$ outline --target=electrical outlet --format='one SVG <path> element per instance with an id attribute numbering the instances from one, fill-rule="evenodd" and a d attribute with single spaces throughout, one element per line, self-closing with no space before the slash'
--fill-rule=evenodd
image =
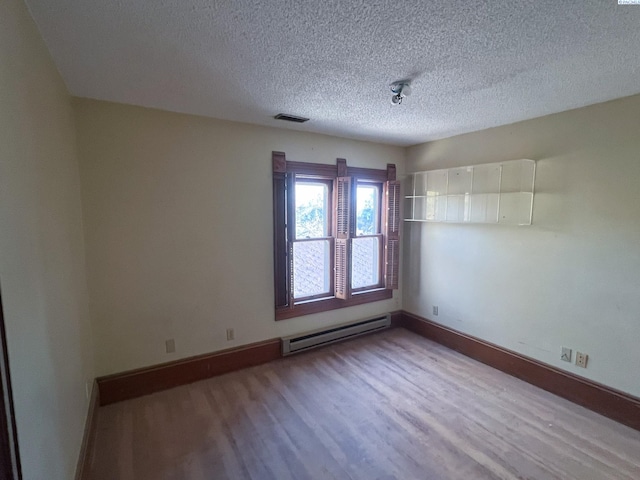
<path id="1" fill-rule="evenodd" d="M 166 346 L 166 353 L 174 353 L 175 351 L 175 340 L 173 339 L 168 339 L 170 340 L 166 340 L 165 344 Z"/>
<path id="2" fill-rule="evenodd" d="M 226 330 L 227 340 L 228 341 L 234 340 L 234 330 L 233 328 L 229 328 Z"/>
<path id="3" fill-rule="evenodd" d="M 433 314 L 434 316 L 438 316 L 438 306 L 433 305 L 435 306 L 432 307 Z"/>
<path id="4" fill-rule="evenodd" d="M 562 347 L 561 360 L 562 360 L 566 362 L 571 362 L 572 358 L 572 349 L 571 349 L 567 347 Z"/>
<path id="5" fill-rule="evenodd" d="M 576 352 L 576 365 L 580 367 L 585 368 L 587 367 L 588 357 L 588 355 L 580 352 Z"/>

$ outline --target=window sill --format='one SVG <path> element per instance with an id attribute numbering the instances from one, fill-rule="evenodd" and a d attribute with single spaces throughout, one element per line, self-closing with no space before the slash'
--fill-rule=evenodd
<path id="1" fill-rule="evenodd" d="M 392 298 L 394 292 L 389 289 L 379 289 L 377 290 L 355 293 L 350 300 L 344 300 L 333 297 L 306 302 L 294 305 L 293 308 L 285 307 L 276 309 L 275 316 L 276 321 L 283 320 L 300 316 L 354 306 Z"/>

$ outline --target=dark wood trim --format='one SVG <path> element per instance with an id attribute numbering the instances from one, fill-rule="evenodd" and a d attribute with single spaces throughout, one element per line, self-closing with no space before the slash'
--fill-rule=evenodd
<path id="1" fill-rule="evenodd" d="M 336 158 L 336 164 L 321 164 L 286 160 L 285 152 L 272 151 L 272 169 L 273 173 L 291 173 L 301 175 L 307 175 L 331 179 L 348 176 L 370 180 L 384 182 L 390 179 L 390 175 L 395 177 L 396 168 L 394 164 L 388 164 L 386 169 L 377 169 L 357 167 L 347 167 L 346 159 L 340 158 Z"/>
<path id="2" fill-rule="evenodd" d="M 344 300 L 332 297 L 327 299 L 313 301 L 295 305 L 291 308 L 276 309 L 275 316 L 276 321 L 283 320 L 300 316 L 348 307 L 392 298 L 393 294 L 392 290 L 385 289 L 381 289 L 371 292 L 354 294 L 348 300 Z"/>
<path id="3" fill-rule="evenodd" d="M 388 174 L 387 169 L 376 169 L 357 167 L 352 167 L 346 166 L 347 175 L 338 175 L 339 168 L 343 172 L 345 167 L 339 164 L 321 164 L 293 161 L 286 160 L 286 173 L 292 173 L 300 175 L 318 176 L 325 178 L 335 178 L 339 176 L 350 176 L 358 178 L 363 178 L 382 182 L 387 181 Z M 273 152 L 273 156 L 274 168 L 276 168 L 276 159 L 275 154 L 278 154 L 278 160 L 280 152 Z M 347 161 L 343 159 L 336 159 L 339 161 Z"/>
<path id="4" fill-rule="evenodd" d="M 100 404 L 99 392 L 99 388 L 96 381 L 94 381 L 92 387 L 89 406 L 85 426 L 76 473 L 75 480 L 85 480 L 89 479 L 89 475 L 92 458 L 94 450 L 93 449 L 97 432 L 97 426 L 98 408 Z"/>
<path id="5" fill-rule="evenodd" d="M 387 164 L 387 181 L 395 181 L 396 179 L 396 165 L 394 164 Z"/>
<path id="6" fill-rule="evenodd" d="M 399 310 L 397 311 L 390 312 L 391 326 L 391 328 L 402 327 L 403 327 L 403 311 Z"/>
<path id="7" fill-rule="evenodd" d="M 348 176 L 347 171 L 347 166 L 346 159 L 342 158 L 337 158 L 336 162 L 337 166 L 337 177 L 344 177 Z"/>
<path id="8" fill-rule="evenodd" d="M 286 169 L 287 173 L 292 173 L 300 175 L 318 176 L 326 178 L 335 178 L 337 175 L 337 165 L 309 163 L 305 162 L 290 161 L 286 161 Z"/>
<path id="9" fill-rule="evenodd" d="M 285 154 L 284 152 L 280 152 L 272 151 L 272 165 L 273 173 L 286 173 L 287 169 L 287 164 Z"/>
<path id="10" fill-rule="evenodd" d="M 376 169 L 356 167 L 348 167 L 347 172 L 347 176 L 355 177 L 357 179 L 375 180 L 376 181 L 385 182 L 387 179 L 387 169 Z"/>
<path id="11" fill-rule="evenodd" d="M 438 324 L 417 315 L 403 311 L 401 325 L 409 330 L 527 382 L 635 429 L 640 431 L 640 399 L 628 394 L 564 371 L 509 350 Z"/>
<path id="12" fill-rule="evenodd" d="M 287 236 L 286 223 L 287 209 L 286 194 L 287 178 L 285 173 L 274 172 L 273 177 L 273 206 L 274 236 L 274 287 L 275 305 L 278 307 L 288 306 L 289 300 L 289 294 L 287 270 Z M 275 169 L 276 159 L 274 155 L 274 167 Z"/>
<path id="13" fill-rule="evenodd" d="M 18 439 L 15 417 L 7 343 L 1 295 L 0 293 L 0 478 L 10 480 L 21 480 L 22 478 Z"/>
<path id="14" fill-rule="evenodd" d="M 237 370 L 269 362 L 281 357 L 280 339 L 272 339 L 264 341 L 213 353 L 196 356 L 180 360 L 98 378 L 100 405 L 105 405 L 190 383 Z"/>

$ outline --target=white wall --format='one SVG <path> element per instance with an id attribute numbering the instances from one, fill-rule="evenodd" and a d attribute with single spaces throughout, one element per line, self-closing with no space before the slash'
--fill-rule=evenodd
<path id="1" fill-rule="evenodd" d="M 640 382 L 637 371 L 640 361 L 637 341 L 640 337 L 640 117 L 640 95 L 602 104 L 412 147 L 407 152 L 406 172 L 524 158 L 537 159 L 537 174 L 532 227 L 437 224 L 405 224 L 403 308 L 448 326 L 640 397 Z M 560 360 L 561 345 L 590 354 L 587 370 Z M 432 316 L 432 305 L 439 305 L 439 317 Z"/>
<path id="2" fill-rule="evenodd" d="M 77 100 L 75 107 L 78 129 L 89 287 L 95 337 L 97 375 L 102 375 L 285 335 L 399 309 L 401 296 L 397 291 L 391 300 L 274 322 L 272 198 L 271 151 L 284 151 L 290 160 L 335 164 L 336 157 L 346 157 L 348 165 L 386 168 L 386 163 L 396 163 L 402 173 L 405 152 L 400 148 L 279 129 L 267 128 L 97 101 Z M 176 354 L 165 354 L 165 339 L 175 338 Z M 226 328 L 235 328 L 235 341 L 226 342 Z"/>
<path id="3" fill-rule="evenodd" d="M 85 379 L 93 378 L 93 359 L 84 268 L 84 254 L 79 182 L 73 116 L 69 96 L 23 3 L 19 0 L 3 0 L 0 4 L 0 275 L 22 467 L 25 480 L 69 480 L 75 471 L 88 405 L 85 395 Z"/>

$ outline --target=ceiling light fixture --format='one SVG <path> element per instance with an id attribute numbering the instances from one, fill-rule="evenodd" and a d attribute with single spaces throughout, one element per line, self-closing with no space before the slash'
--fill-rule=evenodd
<path id="1" fill-rule="evenodd" d="M 391 103 L 395 105 L 402 104 L 403 99 L 411 94 L 411 88 L 408 80 L 402 80 L 392 83 L 390 86 L 393 95 L 391 99 Z"/>

